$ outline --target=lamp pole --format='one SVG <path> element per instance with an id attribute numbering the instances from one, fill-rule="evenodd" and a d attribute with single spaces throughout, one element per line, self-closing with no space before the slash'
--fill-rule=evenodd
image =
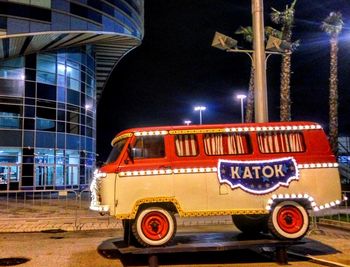
<path id="1" fill-rule="evenodd" d="M 252 0 L 252 8 L 253 28 L 254 38 L 253 36 L 254 58 L 254 65 L 255 73 L 254 77 L 255 91 L 255 122 L 268 122 L 268 109 L 267 96 L 266 73 L 265 58 L 264 35 L 264 30 L 263 7 L 263 0 Z"/>
<path id="2" fill-rule="evenodd" d="M 241 94 L 240 94 L 236 96 L 238 100 L 239 98 L 241 105 L 241 122 L 244 123 L 244 99 L 248 96 Z"/>
<path id="3" fill-rule="evenodd" d="M 206 107 L 204 106 L 198 106 L 194 107 L 195 112 L 196 111 L 199 111 L 200 121 L 200 126 L 202 123 L 202 111 L 205 111 L 206 109 Z"/>

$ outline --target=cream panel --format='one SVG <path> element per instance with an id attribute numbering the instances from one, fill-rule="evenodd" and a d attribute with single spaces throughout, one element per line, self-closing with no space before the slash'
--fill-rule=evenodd
<path id="1" fill-rule="evenodd" d="M 322 168 L 318 169 L 300 169 L 300 180 L 293 180 L 288 187 L 284 186 L 281 186 L 276 190 L 267 194 L 259 195 L 246 192 L 240 188 L 232 189 L 227 184 L 220 185 L 216 173 L 208 176 L 208 210 L 219 210 L 242 209 L 264 209 L 269 198 L 270 198 L 275 194 L 307 194 L 313 197 L 318 206 L 337 200 L 341 200 L 341 194 L 339 173 L 337 168 Z"/>
<path id="2" fill-rule="evenodd" d="M 206 182 L 207 176 L 212 175 L 207 173 L 197 173 L 193 174 L 174 174 L 174 189 L 175 197 L 180 205 L 184 212 L 195 211 L 203 211 L 207 210 L 207 186 Z"/>
<path id="3" fill-rule="evenodd" d="M 256 195 L 248 193 L 239 188 L 233 189 L 228 185 L 224 184 L 220 185 L 217 173 L 213 173 L 207 176 L 208 192 L 208 210 L 224 210 L 247 209 L 265 209 L 266 204 L 268 197 L 269 199 L 268 195 Z"/>
<path id="4" fill-rule="evenodd" d="M 115 189 L 116 179 L 116 175 L 115 173 L 111 173 L 106 175 L 108 176 L 104 178 L 100 178 L 100 194 L 102 197 L 100 205 L 109 205 L 110 209 L 110 215 L 114 215 L 115 201 Z"/>
<path id="5" fill-rule="evenodd" d="M 161 197 L 171 197 L 174 195 L 173 182 L 173 175 L 156 175 L 154 176 L 138 176 L 118 177 L 118 181 L 116 186 L 117 192 L 117 198 L 118 204 L 116 208 L 116 214 L 128 214 L 132 212 L 137 200 L 146 199 Z"/>

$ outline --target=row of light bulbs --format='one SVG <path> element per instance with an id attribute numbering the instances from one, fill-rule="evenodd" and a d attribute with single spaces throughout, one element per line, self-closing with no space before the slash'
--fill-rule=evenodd
<path id="1" fill-rule="evenodd" d="M 264 131 L 288 131 L 303 130 L 307 130 L 322 129 L 321 125 L 315 124 L 317 125 L 306 125 L 284 126 L 280 126 L 248 127 L 226 128 L 223 130 L 226 132 L 251 132 L 255 131 L 259 132 Z M 159 130 L 157 131 L 145 131 L 135 132 L 134 135 L 137 136 L 147 136 L 160 135 L 164 135 L 168 134 L 168 131 L 164 130 Z M 214 131 L 216 129 L 209 129 L 207 130 L 212 130 Z M 186 130 L 187 133 L 190 130 Z"/>

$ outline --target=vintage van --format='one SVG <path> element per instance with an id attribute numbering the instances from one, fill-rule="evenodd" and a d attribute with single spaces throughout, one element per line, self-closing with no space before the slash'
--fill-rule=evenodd
<path id="1" fill-rule="evenodd" d="M 169 243 L 175 235 L 177 226 L 174 213 L 181 217 L 202 216 L 231 215 L 236 227 L 244 232 L 270 231 L 278 239 L 298 240 L 307 233 L 309 225 L 309 210 L 317 211 L 334 206 L 341 201 L 340 179 L 336 159 L 332 153 L 326 136 L 321 126 L 311 122 L 275 122 L 269 123 L 203 125 L 138 128 L 124 131 L 117 135 L 112 142 L 113 148 L 105 165 L 95 172 L 91 187 L 92 199 L 90 208 L 101 213 L 108 213 L 123 221 L 125 239 L 132 237 L 144 246 L 160 246 Z"/>

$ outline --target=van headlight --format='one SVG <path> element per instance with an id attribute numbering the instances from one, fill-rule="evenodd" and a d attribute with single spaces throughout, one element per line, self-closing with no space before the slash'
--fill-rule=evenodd
<path id="1" fill-rule="evenodd" d="M 95 169 L 94 174 L 93 172 L 94 176 L 94 179 L 103 178 L 107 177 L 107 173 L 103 172 L 99 172 L 101 171 L 99 169 Z"/>
<path id="2" fill-rule="evenodd" d="M 103 172 L 100 172 L 97 168 L 94 172 L 93 178 L 90 185 L 91 198 L 90 209 L 92 210 L 101 211 L 100 193 L 101 179 L 107 177 L 107 174 Z M 103 212 L 105 208 L 106 207 L 103 207 Z"/>

